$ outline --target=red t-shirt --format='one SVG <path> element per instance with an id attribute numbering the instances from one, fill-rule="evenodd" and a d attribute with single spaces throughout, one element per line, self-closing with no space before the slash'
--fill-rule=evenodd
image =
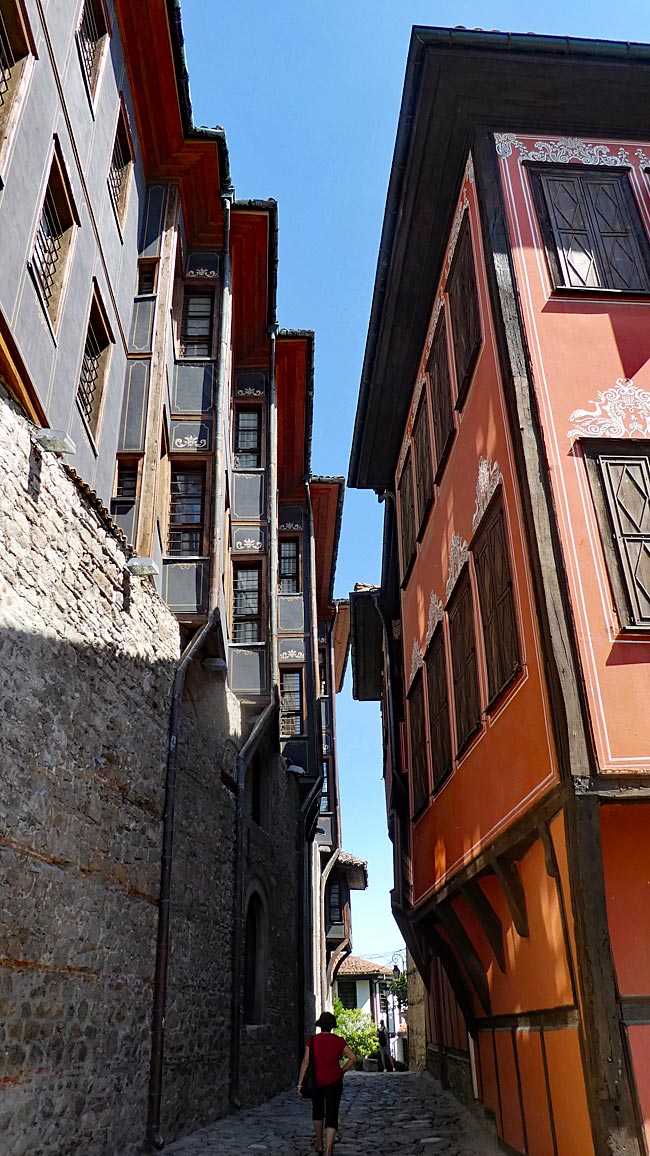
<path id="1" fill-rule="evenodd" d="M 346 1045 L 346 1041 L 341 1037 L 327 1031 L 311 1037 L 315 1065 L 316 1083 L 318 1087 L 329 1085 L 342 1078 L 341 1068 L 339 1063 L 339 1059 Z"/>

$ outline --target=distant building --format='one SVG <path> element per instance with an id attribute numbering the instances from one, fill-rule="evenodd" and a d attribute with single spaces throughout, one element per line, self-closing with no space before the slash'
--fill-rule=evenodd
<path id="1" fill-rule="evenodd" d="M 382 966 L 356 956 L 350 955 L 343 961 L 338 970 L 335 983 L 334 997 L 339 999 L 345 1009 L 358 1009 L 370 1016 L 377 1027 L 383 1021 L 390 1039 L 391 1051 L 394 1059 L 404 1060 L 401 1031 L 405 1035 L 406 1009 L 402 1009 L 396 996 L 390 991 L 389 986 L 394 977 L 393 969 Z"/>
<path id="2" fill-rule="evenodd" d="M 349 888 L 366 886 L 365 864 L 341 855 L 334 702 L 347 655 L 350 610 L 332 599 L 344 480 L 311 475 L 314 334 L 279 329 L 276 310 L 278 219 L 276 202 L 236 199 L 224 130 L 193 125 L 178 0 L 84 0 L 48 8 L 18 0 L 0 0 L 0 651 L 3 656 L 3 762 L 0 802 L 8 863 L 5 905 L 10 933 L 0 968 L 9 1037 L 2 1095 L 3 1151 L 131 1155 L 189 1131 L 240 1105 L 259 1102 L 294 1080 L 306 1032 L 331 995 L 330 952 L 350 943 Z M 344 931 L 332 941 L 324 926 L 329 876 L 340 887 Z"/>
<path id="3" fill-rule="evenodd" d="M 650 827 L 650 634 L 650 202 L 648 121 L 650 46 L 449 29 L 415 28 L 411 44 L 385 219 L 351 456 L 350 483 L 377 491 L 385 505 L 381 585 L 356 588 L 350 599 L 354 693 L 358 699 L 381 700 L 387 813 L 394 850 L 393 911 L 426 986 L 427 1060 L 441 1079 L 483 1103 L 508 1151 L 554 1156 L 645 1152 L 650 1141 L 650 925 L 646 918 Z"/>

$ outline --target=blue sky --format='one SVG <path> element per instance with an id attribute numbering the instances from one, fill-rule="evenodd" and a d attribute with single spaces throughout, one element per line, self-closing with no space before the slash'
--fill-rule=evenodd
<path id="1" fill-rule="evenodd" d="M 534 6 L 512 0 L 424 3 L 413 0 L 281 0 L 224 5 L 213 0 L 181 0 L 195 123 L 226 127 L 233 178 L 238 197 L 275 197 L 279 203 L 280 239 L 278 318 L 281 326 L 316 330 L 315 418 L 312 463 L 314 473 L 346 474 L 387 188 L 411 28 L 415 24 L 471 27 L 638 41 L 650 41 L 650 5 L 647 0 L 552 0 Z M 354 953 L 367 957 L 389 957 L 402 942 L 391 916 L 388 893 L 392 884 L 392 857 L 386 831 L 378 710 L 375 705 L 352 702 L 350 672 L 338 703 L 338 736 L 345 850 L 369 860 L 370 888 L 353 900 Z M 356 581 L 377 582 L 379 578 L 382 513 L 374 494 L 347 491 L 336 584 L 336 596 L 345 597 Z"/>

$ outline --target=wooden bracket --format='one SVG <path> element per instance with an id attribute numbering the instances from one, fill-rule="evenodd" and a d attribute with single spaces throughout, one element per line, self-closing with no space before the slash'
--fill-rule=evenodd
<path id="1" fill-rule="evenodd" d="M 487 939 L 496 961 L 502 973 L 506 973 L 505 956 L 502 926 L 501 922 L 477 880 L 470 880 L 459 888 L 462 894 L 475 915 Z"/>
<path id="2" fill-rule="evenodd" d="M 463 926 L 451 905 L 440 905 L 436 913 L 441 923 L 447 932 L 455 950 L 475 990 L 480 1003 L 486 1015 L 490 1015 L 490 994 L 486 971 L 481 960 Z"/>
<path id="3" fill-rule="evenodd" d="M 516 930 L 520 937 L 529 937 L 529 928 L 524 890 L 516 863 L 503 856 L 495 856 L 492 860 L 492 867 L 503 889 L 513 921 Z"/>

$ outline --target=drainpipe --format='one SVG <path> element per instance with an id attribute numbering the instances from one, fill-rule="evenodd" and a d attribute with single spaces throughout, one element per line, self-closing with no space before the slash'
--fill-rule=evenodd
<path id="1" fill-rule="evenodd" d="M 230 1068 L 230 1108 L 232 1112 L 240 1107 L 240 1066 L 242 947 L 245 891 L 245 866 L 244 862 L 245 846 L 244 834 L 245 816 L 245 781 L 247 767 L 269 722 L 279 711 L 280 704 L 277 686 L 273 686 L 271 701 L 257 720 L 249 737 L 239 752 L 236 760 L 237 780 L 235 830 L 235 875 L 234 882 L 231 1011 Z"/>
<path id="2" fill-rule="evenodd" d="M 324 929 L 325 925 L 325 897 L 327 881 L 332 870 L 338 860 L 341 848 L 337 847 L 321 872 L 320 901 L 320 916 Z M 325 935 L 322 939 L 320 955 L 321 979 L 321 986 L 324 992 L 329 986 L 327 975 Z"/>
<path id="3" fill-rule="evenodd" d="M 278 638 L 278 448 L 276 353 L 277 325 L 274 321 L 269 329 L 270 343 L 269 427 L 268 512 L 269 538 L 270 597 L 269 602 L 269 660 L 272 688 L 277 688 L 279 684 Z"/>
<path id="4" fill-rule="evenodd" d="M 164 1039 L 169 947 L 172 869 L 178 758 L 178 743 L 181 721 L 182 697 L 186 674 L 190 663 L 198 654 L 219 620 L 218 613 L 214 612 L 182 653 L 177 668 L 173 686 L 170 717 L 163 825 L 163 841 L 154 991 L 154 1000 L 152 1030 L 152 1049 L 149 1090 L 147 1137 L 156 1150 L 161 1150 L 166 1143 L 160 1134 L 162 1083 L 164 1057 Z"/>
<path id="5" fill-rule="evenodd" d="M 230 234 L 232 193 L 222 195 L 224 222 L 223 261 L 223 278 L 220 307 L 219 334 L 216 393 L 213 406 L 215 447 L 214 460 L 213 501 L 210 556 L 211 562 L 209 597 L 209 612 L 215 611 L 219 600 L 219 583 L 224 567 L 222 508 L 225 453 L 224 446 L 224 417 L 227 370 L 228 366 L 232 324 Z"/>

